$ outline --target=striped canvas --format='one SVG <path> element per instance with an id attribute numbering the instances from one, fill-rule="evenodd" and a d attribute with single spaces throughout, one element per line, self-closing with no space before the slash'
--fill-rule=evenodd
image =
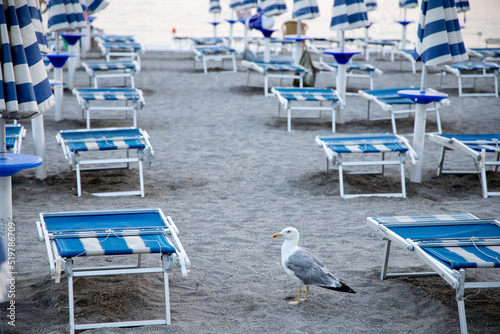
<path id="1" fill-rule="evenodd" d="M 242 0 L 230 0 L 230 5 L 229 3 L 230 8 L 234 10 L 238 10 L 242 9 L 244 5 L 244 1 Z"/>
<path id="2" fill-rule="evenodd" d="M 349 137 L 345 136 L 319 136 L 318 140 L 322 142 L 322 145 L 326 147 L 333 152 L 338 153 L 368 153 L 391 152 L 404 152 L 408 151 L 408 148 L 403 140 L 394 135 L 387 135 L 383 134 L 381 135 L 372 135 L 374 136 L 362 135 Z"/>
<path id="3" fill-rule="evenodd" d="M 456 5 L 457 13 L 469 11 L 470 9 L 469 1 L 467 0 L 457 0 L 456 3 Z"/>
<path id="4" fill-rule="evenodd" d="M 275 16 L 280 15 L 286 12 L 287 10 L 285 0 L 259 0 L 258 3 L 258 7 L 261 14 L 268 16 Z"/>
<path id="5" fill-rule="evenodd" d="M 109 5 L 109 1 L 105 0 L 82 0 L 81 3 L 83 11 L 85 11 L 89 14 L 93 14 L 100 11 L 104 9 Z"/>
<path id="6" fill-rule="evenodd" d="M 319 9 L 316 0 L 294 0 L 293 10 L 292 17 L 298 20 L 308 19 L 312 19 L 319 16 Z"/>
<path id="7" fill-rule="evenodd" d="M 376 0 L 365 0 L 365 4 L 367 11 L 372 11 L 376 9 L 377 8 L 377 4 Z"/>
<path id="8" fill-rule="evenodd" d="M 258 62 L 253 63 L 267 71 L 297 71 L 301 72 L 305 71 L 305 68 L 299 65 L 290 64 L 282 63 L 272 63 Z"/>
<path id="9" fill-rule="evenodd" d="M 454 138 L 470 148 L 475 151 L 480 152 L 484 150 L 487 152 L 500 152 L 500 134 L 441 134 L 440 136 L 451 139 Z"/>
<path id="10" fill-rule="evenodd" d="M 83 14 L 83 10 L 79 0 L 49 0 L 47 6 L 49 14 L 48 15 L 48 28 L 50 32 L 65 30 L 81 28 L 87 26 Z"/>
<path id="11" fill-rule="evenodd" d="M 86 68 L 88 68 L 95 71 L 104 70 L 129 69 L 136 69 L 136 62 L 132 61 L 94 61 L 92 62 L 82 62 L 82 66 Z"/>
<path id="12" fill-rule="evenodd" d="M 27 3 L 32 23 L 34 27 L 38 42 L 40 49 L 41 53 L 48 53 L 49 49 L 48 47 L 44 29 L 42 22 L 42 17 L 40 9 L 39 0 L 27 0 Z"/>
<path id="13" fill-rule="evenodd" d="M 85 130 L 63 130 L 58 133 L 58 136 L 70 152 L 107 150 L 128 149 L 144 149 L 149 148 L 146 144 L 145 137 L 141 130 L 136 128 L 105 128 L 107 129 Z"/>
<path id="14" fill-rule="evenodd" d="M 417 7 L 418 3 L 418 0 L 400 0 L 399 3 L 399 7 L 404 8 L 412 8 Z"/>
<path id="15" fill-rule="evenodd" d="M 448 63 L 454 63 L 464 61 L 468 59 L 461 32 L 454 0 L 423 0 L 422 2 L 417 34 L 417 41 L 413 56 L 416 61 L 421 61 L 428 65 L 438 66 Z"/>
<path id="16" fill-rule="evenodd" d="M 0 112 L 3 118 L 17 119 L 34 117 L 50 109 L 55 103 L 40 50 L 36 32 L 31 20 L 30 9 L 26 0 L 0 2 L 0 38 L 3 51 L 0 55 L 2 66 L 0 70 L 0 83 L 2 87 L 0 91 Z"/>
<path id="17" fill-rule="evenodd" d="M 330 25 L 330 30 L 349 30 L 367 26 L 369 25 L 366 8 L 364 0 L 335 0 L 333 6 L 332 13 L 332 17 Z"/>
<path id="18" fill-rule="evenodd" d="M 108 88 L 110 89 L 102 88 L 75 88 L 74 91 L 79 99 L 88 100 L 143 100 L 142 91 L 134 88 Z"/>
<path id="19" fill-rule="evenodd" d="M 495 63 L 481 62 L 462 62 L 450 65 L 450 67 L 455 68 L 459 70 L 499 70 L 500 67 L 496 64 Z"/>
<path id="20" fill-rule="evenodd" d="M 258 0 L 241 0 L 242 4 L 242 5 L 241 9 L 247 9 L 256 8 L 258 5 Z"/>
<path id="21" fill-rule="evenodd" d="M 328 89 L 314 88 L 310 89 L 306 88 L 299 89 L 291 88 L 274 88 L 275 91 L 281 96 L 287 100 L 304 101 L 338 101 L 338 97 L 333 89 Z"/>
<path id="22" fill-rule="evenodd" d="M 219 13 L 221 12 L 221 8 L 219 0 L 210 0 L 209 7 L 209 13 Z"/>

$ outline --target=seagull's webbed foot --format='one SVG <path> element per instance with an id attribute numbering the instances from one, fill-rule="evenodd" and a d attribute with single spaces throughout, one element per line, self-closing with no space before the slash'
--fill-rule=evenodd
<path id="1" fill-rule="evenodd" d="M 309 287 L 307 284 L 306 289 L 306 293 L 305 298 L 300 298 L 301 294 L 301 286 L 299 286 L 298 293 L 298 299 L 294 301 L 289 302 L 290 305 L 298 305 L 302 302 L 307 300 L 308 293 Z"/>

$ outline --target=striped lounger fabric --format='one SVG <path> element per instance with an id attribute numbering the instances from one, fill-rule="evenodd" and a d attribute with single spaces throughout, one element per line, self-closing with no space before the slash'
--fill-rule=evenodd
<path id="1" fill-rule="evenodd" d="M 78 196 L 81 196 L 82 192 L 81 179 L 80 174 L 81 170 L 98 170 L 114 168 L 129 168 L 129 163 L 138 163 L 140 183 L 140 190 L 136 191 L 127 191 L 100 193 L 93 193 L 93 195 L 100 196 L 115 196 L 138 195 L 144 198 L 144 187 L 142 163 L 145 158 L 150 164 L 154 153 L 152 147 L 149 141 L 149 137 L 147 133 L 139 128 L 109 128 L 85 130 L 61 130 L 56 136 L 57 142 L 61 145 L 65 159 L 73 168 L 76 172 L 77 180 L 77 188 Z M 84 159 L 85 153 L 92 151 L 106 151 L 101 154 L 103 158 L 98 158 L 94 155 L 88 159 Z M 126 151 L 126 157 L 121 157 L 111 158 L 110 151 Z M 130 149 L 136 151 L 137 155 L 134 157 L 129 154 Z"/>
<path id="2" fill-rule="evenodd" d="M 358 94 L 367 101 L 367 121 L 390 119 L 393 133 L 397 133 L 396 118 L 407 117 L 411 114 L 415 114 L 416 108 L 416 102 L 412 99 L 399 96 L 397 91 L 404 90 L 417 90 L 420 88 L 408 87 L 403 87 L 399 88 L 392 88 L 372 90 L 362 90 L 358 91 Z M 439 112 L 440 108 L 444 105 L 449 105 L 449 99 L 445 99 L 434 103 L 434 107 L 428 106 L 427 109 L 428 112 L 435 112 L 436 116 L 437 132 L 441 133 L 442 131 Z M 370 108 L 372 101 L 381 107 L 383 111 L 389 112 L 389 118 L 385 117 L 372 117 Z"/>
<path id="3" fill-rule="evenodd" d="M 170 217 L 164 215 L 161 209 L 136 209 L 130 210 L 59 212 L 40 213 L 40 219 L 37 223 L 40 241 L 44 241 L 48 255 L 51 275 L 56 283 L 60 283 L 62 277 L 68 277 L 68 292 L 70 333 L 74 334 L 76 330 L 83 330 L 107 327 L 131 327 L 149 325 L 167 325 L 171 323 L 170 312 L 168 270 L 172 264 L 176 262 L 180 265 L 182 276 L 187 276 L 190 261 L 178 237 L 179 231 Z M 87 277 L 113 275 L 146 274 L 151 273 L 162 273 L 164 281 L 165 312 L 162 319 L 118 322 L 75 324 L 75 312 L 73 279 L 77 277 Z M 78 258 L 92 256 L 114 256 L 117 255 L 137 255 L 137 264 L 129 265 L 73 267 Z M 141 258 L 143 256 L 160 256 L 161 262 L 160 266 L 146 267 L 142 265 Z M 96 259 L 86 263 L 96 263 Z M 132 315 L 134 310 L 129 310 Z"/>
<path id="4" fill-rule="evenodd" d="M 137 110 L 142 108 L 145 103 L 142 90 L 134 88 L 73 88 L 73 94 L 76 95 L 77 99 L 86 120 L 87 129 L 90 129 L 91 112 L 98 111 L 132 111 L 133 115 L 133 126 L 137 128 Z M 124 104 L 118 106 L 115 102 L 123 102 Z M 97 106 L 90 106 L 93 105 L 97 103 Z"/>
<path id="5" fill-rule="evenodd" d="M 107 61 L 110 61 L 114 57 L 131 60 L 136 60 L 140 67 L 140 56 L 144 51 L 142 44 L 135 42 L 99 42 L 98 46 L 102 53 L 105 57 Z"/>
<path id="6" fill-rule="evenodd" d="M 235 57 L 236 53 L 235 49 L 227 46 L 219 45 L 209 45 L 207 46 L 196 46 L 193 50 L 195 55 L 194 59 L 196 64 L 196 61 L 202 61 L 204 74 L 208 74 L 207 61 L 220 61 L 222 68 L 224 60 L 228 59 L 232 61 L 232 72 L 237 73 L 236 61 Z"/>
<path id="7" fill-rule="evenodd" d="M 467 333 L 467 325 L 464 301 L 464 290 L 471 288 L 500 288 L 500 281 L 476 282 L 466 282 L 465 270 L 473 268 L 500 268 L 500 221 L 491 219 L 480 219 L 470 214 L 451 214 L 443 215 L 402 216 L 388 217 L 367 217 L 367 224 L 375 230 L 386 240 L 385 253 L 382 268 L 381 279 L 408 276 L 416 277 L 420 276 L 439 275 L 456 290 L 456 297 L 458 308 L 461 334 Z M 392 273 L 387 273 L 390 250 L 392 242 L 409 251 L 414 252 L 417 257 L 434 270 L 434 272 Z M 476 276 L 476 280 L 481 278 Z"/>
<path id="8" fill-rule="evenodd" d="M 298 79 L 300 84 L 301 89 L 303 86 L 303 78 L 307 71 L 307 69 L 300 65 L 285 63 L 259 62 L 254 62 L 243 60 L 242 65 L 247 68 L 247 80 L 246 85 L 249 86 L 250 70 L 255 71 L 264 75 L 264 94 L 267 98 L 269 95 L 269 84 L 268 79 L 272 77 L 281 79 L 285 78 L 294 79 Z"/>
<path id="9" fill-rule="evenodd" d="M 116 61 L 92 61 L 82 62 L 82 65 L 86 71 L 89 76 L 94 88 L 98 88 L 98 84 L 97 80 L 101 78 L 118 78 L 116 77 L 125 78 L 130 78 L 131 88 L 135 88 L 134 76 L 140 72 L 140 69 L 136 61 L 126 60 L 118 60 Z"/>
<path id="10" fill-rule="evenodd" d="M 384 73 L 379 69 L 370 64 L 356 63 L 346 63 L 346 75 L 348 79 L 351 78 L 369 79 L 369 86 L 370 90 L 373 90 L 373 79 L 375 75 L 380 76 Z M 338 63 L 321 61 L 319 62 L 314 62 L 316 68 L 321 71 L 328 71 L 337 73 L 338 69 Z"/>
<path id="11" fill-rule="evenodd" d="M 98 39 L 103 42 L 112 43 L 135 42 L 135 39 L 133 35 L 100 35 L 102 36 L 98 36 Z"/>
<path id="12" fill-rule="evenodd" d="M 494 96 L 498 98 L 498 76 L 500 72 L 500 68 L 497 64 L 488 62 L 461 62 L 456 64 L 446 65 L 441 68 L 440 89 L 443 83 L 443 78 L 446 73 L 450 73 L 458 78 L 458 91 L 460 97 L 467 97 Z M 484 79 L 486 78 L 492 78 L 494 82 L 494 92 L 480 93 L 463 93 L 463 88 L 475 88 L 476 79 Z M 464 79 L 473 79 L 473 85 L 470 87 L 464 87 L 462 80 Z"/>
<path id="13" fill-rule="evenodd" d="M 367 196 L 400 197 L 406 198 L 406 193 L 404 169 L 404 163 L 407 157 L 410 157 L 412 164 L 416 164 L 417 155 L 406 138 L 395 134 L 364 134 L 360 135 L 343 135 L 321 136 L 316 136 L 316 142 L 323 150 L 327 158 L 327 171 L 330 163 L 338 166 L 339 172 L 339 180 L 340 196 L 343 198 L 349 198 Z M 401 176 L 401 193 L 395 193 L 350 194 L 344 194 L 343 167 L 376 166 L 382 166 L 381 172 L 360 172 L 363 174 L 384 174 L 384 167 L 389 165 L 399 165 Z M 380 153 L 383 157 L 379 160 L 371 160 L 365 159 L 361 161 L 353 160 L 357 158 L 366 158 L 363 153 Z M 386 160 L 385 154 L 395 153 L 398 155 L 398 159 Z M 349 158 L 346 156 L 350 154 Z"/>
<path id="14" fill-rule="evenodd" d="M 22 142 L 24 138 L 26 133 L 26 129 L 22 125 L 18 124 L 7 124 L 5 127 L 6 133 L 5 131 L 6 137 L 6 148 L 8 153 L 15 153 L 17 154 L 21 152 Z"/>
<path id="15" fill-rule="evenodd" d="M 434 134 L 429 136 L 429 140 L 442 145 L 442 151 L 437 174 L 465 174 L 470 173 L 479 174 L 482 188 L 482 195 L 484 199 L 490 196 L 500 196 L 500 192 L 496 192 L 488 191 L 488 186 L 486 169 L 491 166 L 496 173 L 500 164 L 500 134 L 442 134 L 438 135 Z M 444 170 L 443 166 L 445 158 L 445 154 L 447 150 L 457 151 L 470 157 L 475 164 L 476 170 L 472 171 L 468 171 Z"/>
<path id="16" fill-rule="evenodd" d="M 289 88 L 273 87 L 271 90 L 277 97 L 279 101 L 279 109 L 278 118 L 280 115 L 281 107 L 287 111 L 287 129 L 289 133 L 291 130 L 291 125 L 292 111 L 319 111 L 319 117 L 321 117 L 321 111 L 331 111 L 332 115 L 332 132 L 335 132 L 336 109 L 344 107 L 344 103 L 335 90 L 324 88 Z M 315 102 L 320 104 L 318 106 L 310 106 L 310 104 Z M 302 102 L 307 102 L 308 106 L 304 106 Z M 323 106 L 323 103 L 328 103 L 330 106 Z"/>

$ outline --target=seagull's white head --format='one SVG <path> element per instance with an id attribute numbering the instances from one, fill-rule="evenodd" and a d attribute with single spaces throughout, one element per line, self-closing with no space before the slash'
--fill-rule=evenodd
<path id="1" fill-rule="evenodd" d="M 299 237 L 299 233 L 298 230 L 292 227 L 287 227 L 280 232 L 272 235 L 272 238 L 283 237 L 286 239 L 284 240 L 295 240 L 298 242 Z"/>

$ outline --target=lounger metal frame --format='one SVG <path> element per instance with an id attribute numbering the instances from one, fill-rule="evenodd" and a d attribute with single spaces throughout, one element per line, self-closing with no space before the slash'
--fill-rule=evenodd
<path id="1" fill-rule="evenodd" d="M 6 134 L 7 149 L 9 153 L 16 153 L 16 154 L 21 152 L 22 142 L 26 135 L 26 130 L 23 125 L 17 124 L 8 124 L 5 126 Z M 10 142 L 13 145 L 9 145 Z"/>
<path id="2" fill-rule="evenodd" d="M 143 107 L 145 103 L 142 90 L 135 88 L 74 88 L 72 91 L 77 98 L 79 104 L 82 111 L 82 117 L 86 119 L 86 125 L 87 129 L 91 129 L 91 112 L 100 111 L 124 111 L 125 115 L 124 118 L 126 118 L 129 111 L 131 111 L 133 116 L 133 126 L 137 128 L 137 111 Z M 91 106 L 91 104 L 97 103 L 102 101 L 108 106 Z M 114 119 L 117 117 L 111 117 L 101 117 L 101 119 Z M 123 106 L 117 106 L 115 102 L 123 102 Z M 108 105 L 113 103 L 115 105 Z"/>
<path id="3" fill-rule="evenodd" d="M 277 69 L 264 67 L 257 63 L 249 61 L 243 60 L 242 65 L 247 68 L 247 74 L 246 85 L 249 86 L 250 72 L 255 71 L 264 75 L 264 93 L 265 97 L 272 96 L 272 94 L 269 94 L 269 84 L 268 82 L 269 78 L 280 78 L 280 87 L 282 84 L 282 79 L 299 79 L 299 87 L 303 88 L 303 79 L 307 71 L 307 69 L 300 65 L 287 64 L 283 63 L 260 63 L 263 64 L 268 64 L 272 66 L 276 66 Z"/>
<path id="4" fill-rule="evenodd" d="M 459 69 L 453 66 L 455 65 L 445 65 L 439 69 L 441 69 L 440 81 L 439 88 L 453 88 L 451 87 L 443 87 L 443 80 L 444 76 L 448 73 L 452 74 L 457 77 L 458 85 L 458 91 L 459 97 L 484 97 L 493 96 L 497 98 L 499 97 L 498 88 L 498 75 L 500 74 L 500 70 L 498 68 L 494 69 L 490 69 L 485 67 L 481 68 L 472 67 L 471 69 Z M 484 79 L 489 78 L 493 79 L 494 85 L 494 92 L 490 93 L 463 93 L 463 88 L 475 88 L 476 80 L 477 78 Z M 462 82 L 463 79 L 473 79 L 473 86 L 465 87 Z M 485 66 L 497 66 L 496 64 L 492 63 L 483 62 Z"/>
<path id="5" fill-rule="evenodd" d="M 405 118 L 416 112 L 416 107 L 412 109 L 412 106 L 416 106 L 416 103 L 410 99 L 401 97 L 394 93 L 390 93 L 387 95 L 373 95 L 367 90 L 359 90 L 358 94 L 362 97 L 367 100 L 367 121 L 386 120 L 391 120 L 391 124 L 393 133 L 397 134 L 396 119 Z M 447 98 L 433 103 L 434 106 L 428 105 L 427 112 L 435 112 L 436 117 L 437 133 L 442 133 L 442 129 L 440 117 L 440 108 L 443 106 L 447 106 L 451 103 Z M 371 117 L 371 102 L 373 102 L 379 106 L 384 111 L 388 112 L 391 116 L 387 117 Z M 400 103 L 392 104 L 388 102 L 381 101 L 385 98 L 396 98 L 399 100 L 407 100 L 409 103 Z M 390 91 L 394 90 L 396 92 L 400 90 L 418 89 L 411 86 L 409 87 L 404 87 L 393 89 L 386 89 Z M 395 105 L 404 106 L 408 109 L 395 109 Z M 429 88 L 428 90 L 436 92 L 434 90 Z M 384 91 L 385 89 L 379 90 Z"/>
<path id="6" fill-rule="evenodd" d="M 467 324 L 464 301 L 464 293 L 465 289 L 481 288 L 500 288 L 500 281 L 492 282 L 466 282 L 466 268 L 452 269 L 439 260 L 435 257 L 424 251 L 424 245 L 417 240 L 405 239 L 393 232 L 390 228 L 400 226 L 418 226 L 441 225 L 480 224 L 495 224 L 500 226 L 500 222 L 493 219 L 481 220 L 470 214 L 453 214 L 451 215 L 400 216 L 390 217 L 367 217 L 367 224 L 385 239 L 385 249 L 380 279 L 384 280 L 388 278 L 406 277 L 439 276 L 441 277 L 456 290 L 456 297 L 458 309 L 461 334 L 467 334 Z M 412 252 L 427 265 L 435 271 L 429 272 L 388 273 L 388 266 L 391 244 L 392 242 Z M 481 245 L 500 245 L 500 236 L 495 239 L 490 239 Z M 433 238 L 435 236 L 428 236 L 436 241 L 446 241 L 446 239 Z M 450 240 L 449 246 L 457 246 L 455 240 Z"/>
<path id="7" fill-rule="evenodd" d="M 101 52 L 105 57 L 106 61 L 111 61 L 111 58 L 128 59 L 137 61 L 138 65 L 141 66 L 141 56 L 144 51 L 144 47 L 140 43 L 134 42 L 107 42 L 99 41 L 98 46 Z"/>
<path id="8" fill-rule="evenodd" d="M 319 111 L 319 119 L 322 115 L 322 111 L 331 111 L 332 115 L 332 132 L 336 132 L 336 112 L 338 112 L 339 108 L 344 108 L 345 103 L 336 91 L 332 89 L 320 88 L 294 88 L 272 87 L 271 92 L 277 96 L 279 102 L 278 107 L 278 117 L 280 117 L 281 107 L 287 111 L 287 131 L 291 132 L 291 120 L 293 111 Z M 311 102 L 319 103 L 319 106 L 304 106 L 305 101 L 310 105 Z M 289 97 L 290 93 L 296 95 L 293 99 Z M 327 103 L 331 103 L 331 106 L 323 106 L 323 103 Z"/>
<path id="9" fill-rule="evenodd" d="M 65 159 L 76 173 L 77 183 L 77 193 L 79 197 L 82 195 L 81 171 L 103 170 L 110 169 L 129 169 L 131 163 L 138 163 L 140 189 L 135 191 L 124 191 L 96 193 L 91 194 L 99 197 L 122 196 L 131 196 L 136 195 L 145 196 L 144 188 L 143 163 L 144 158 L 150 164 L 154 155 L 153 149 L 149 141 L 149 136 L 145 130 L 128 127 L 121 128 L 108 128 L 85 130 L 61 130 L 56 136 L 57 143 L 61 146 Z M 121 158 L 89 159 L 84 159 L 85 151 L 71 151 L 68 144 L 80 143 L 84 143 L 94 148 L 88 150 L 94 152 L 99 151 L 98 142 L 119 141 L 124 141 L 128 139 L 139 139 L 144 145 L 144 149 L 137 149 L 137 156 L 131 156 L 129 148 L 114 148 L 113 151 L 125 151 L 126 156 Z M 133 130 L 130 136 L 117 137 L 83 138 L 80 140 L 65 139 L 63 134 L 70 133 L 80 133 L 84 134 L 90 131 L 110 132 L 111 135 L 114 130 Z M 109 149 L 101 153 L 109 158 Z M 134 132 L 140 133 L 139 138 Z"/>
<path id="10" fill-rule="evenodd" d="M 140 72 L 139 64 L 135 61 L 119 61 L 112 61 L 82 62 L 82 65 L 88 74 L 94 88 L 99 88 L 98 79 L 117 78 L 124 78 L 126 87 L 126 79 L 129 78 L 130 80 L 130 87 L 135 89 L 135 83 L 134 76 Z M 128 66 L 130 62 L 133 66 Z M 108 67 L 112 67 L 111 69 Z"/>
<path id="11" fill-rule="evenodd" d="M 202 62 L 204 74 L 208 74 L 208 68 L 207 61 L 221 61 L 221 67 L 225 66 L 224 65 L 224 60 L 231 60 L 232 64 L 232 70 L 223 71 L 227 73 L 229 72 L 236 73 L 237 71 L 236 60 L 235 56 L 236 52 L 234 49 L 227 46 L 217 45 L 211 45 L 207 46 L 193 46 L 194 57 L 193 68 L 198 60 Z"/>
<path id="12" fill-rule="evenodd" d="M 406 158 L 410 157 L 412 164 L 415 165 L 418 158 L 416 153 L 411 146 L 409 142 L 405 137 L 395 134 L 362 134 L 360 135 L 343 135 L 321 136 L 316 136 L 316 142 L 323 150 L 327 158 L 326 162 L 327 172 L 329 169 L 329 163 L 338 166 L 340 196 L 344 198 L 367 197 L 371 196 L 384 197 L 399 197 L 406 198 L 406 191 L 404 165 Z M 384 167 L 391 165 L 399 165 L 401 177 L 401 193 L 379 193 L 357 194 L 345 194 L 343 178 L 344 167 L 375 166 L 381 166 L 380 172 L 351 172 L 348 174 L 379 174 L 384 175 Z M 373 151 L 367 150 L 366 153 L 381 153 L 381 160 L 346 161 L 343 156 L 347 153 L 333 150 L 329 147 L 328 143 L 354 149 L 350 152 L 351 156 L 364 154 L 363 147 L 375 147 L 378 151 Z M 386 153 L 396 153 L 399 159 L 386 160 Z M 405 149 L 392 150 L 384 145 L 399 145 L 405 147 Z"/>
<path id="13" fill-rule="evenodd" d="M 428 138 L 432 141 L 441 145 L 442 145 L 442 149 L 439 163 L 437 173 L 438 176 L 444 174 L 479 174 L 480 181 L 482 188 L 482 194 L 483 198 L 487 198 L 489 196 L 500 196 L 500 192 L 488 191 L 488 185 L 486 171 L 486 167 L 494 167 L 494 171 L 497 172 L 500 165 L 500 135 L 496 135 L 499 140 L 486 140 L 466 141 L 458 139 L 449 134 L 447 136 L 431 134 Z M 475 171 L 467 171 L 445 170 L 444 167 L 445 154 L 447 150 L 455 150 L 464 154 L 472 158 L 476 169 Z M 483 145 L 494 152 L 486 152 L 486 149 L 479 150 L 471 148 L 471 145 Z M 489 155 L 493 155 L 494 159 L 489 159 Z M 460 138 L 460 134 L 455 136 Z"/>
<path id="14" fill-rule="evenodd" d="M 375 76 L 380 77 L 383 73 L 380 69 L 376 68 L 372 70 L 358 68 L 365 64 L 351 63 L 350 62 L 346 64 L 347 70 L 346 75 L 347 81 L 351 78 L 368 79 L 369 85 L 370 90 L 373 90 L 374 85 L 373 80 Z M 336 63 L 324 62 L 322 59 L 318 62 L 313 62 L 315 68 L 323 72 L 325 71 L 334 73 L 334 75 L 337 75 L 337 69 L 334 65 Z M 356 95 L 356 93 L 349 93 L 349 92 L 345 95 Z"/>
<path id="15" fill-rule="evenodd" d="M 40 220 L 36 222 L 40 240 L 45 243 L 48 256 L 51 276 L 56 283 L 60 283 L 62 277 L 68 277 L 68 295 L 69 311 L 70 333 L 74 334 L 76 330 L 83 330 L 110 327 L 131 327 L 149 325 L 167 325 L 171 324 L 168 274 L 167 271 L 173 263 L 179 263 L 181 270 L 182 276 L 187 276 L 191 264 L 178 236 L 179 230 L 171 218 L 164 215 L 160 208 L 152 209 L 115 210 L 99 211 L 59 212 L 40 213 Z M 74 278 L 115 275 L 142 274 L 150 273 L 162 273 L 164 282 L 165 314 L 165 319 L 134 321 L 80 324 L 75 324 L 74 299 L 74 289 L 73 284 Z M 139 236 L 147 233 L 152 234 L 162 234 L 175 249 L 177 253 L 157 253 L 161 258 L 161 264 L 156 267 L 144 267 L 141 258 L 141 253 L 137 254 L 137 264 L 133 265 L 75 267 L 74 262 L 77 257 L 62 257 L 56 244 L 56 238 L 94 238 L 98 236 L 113 238 L 119 238 L 125 236 Z M 164 224 L 163 228 L 150 228 L 140 225 L 120 230 L 107 229 L 103 230 L 93 228 L 83 229 L 70 223 L 67 230 L 62 232 L 51 231 L 47 226 L 46 219 L 57 217 L 61 218 L 78 216 L 81 220 L 88 216 L 88 226 L 97 219 L 118 215 L 142 214 L 144 213 L 158 214 Z M 133 254 L 128 253 L 124 254 L 115 254 L 120 256 Z"/>

